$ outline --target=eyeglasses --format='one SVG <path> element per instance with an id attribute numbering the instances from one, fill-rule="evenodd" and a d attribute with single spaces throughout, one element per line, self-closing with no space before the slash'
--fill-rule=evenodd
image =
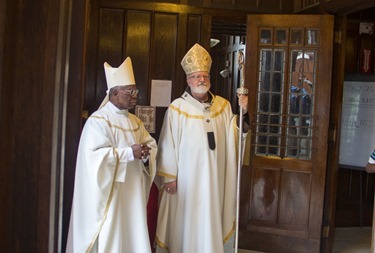
<path id="1" fill-rule="evenodd" d="M 138 94 L 139 90 L 137 89 L 130 89 L 128 90 L 118 90 L 120 91 L 130 95 L 130 96 L 134 96 Z"/>
<path id="2" fill-rule="evenodd" d="M 202 78 L 205 80 L 209 80 L 210 78 L 210 76 L 208 75 L 195 75 L 197 76 L 194 75 L 192 76 L 190 76 L 189 79 L 200 80 Z"/>

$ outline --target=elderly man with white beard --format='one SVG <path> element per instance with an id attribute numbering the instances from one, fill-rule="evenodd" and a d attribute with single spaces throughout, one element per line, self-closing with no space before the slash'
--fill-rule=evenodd
<path id="1" fill-rule="evenodd" d="M 200 44 L 195 44 L 184 57 L 181 64 L 186 74 L 187 87 L 184 93 L 170 104 L 165 116 L 158 144 L 157 173 L 156 182 L 161 192 L 156 236 L 157 252 L 182 253 L 202 252 L 207 253 L 223 253 L 225 248 L 233 249 L 233 245 L 226 246 L 235 232 L 237 158 L 239 134 L 242 134 L 242 141 L 244 141 L 249 128 L 249 119 L 247 111 L 248 99 L 247 95 L 238 95 L 238 102 L 244 114 L 243 133 L 239 133 L 239 117 L 233 114 L 229 101 L 210 92 L 210 70 L 212 61 L 208 52 Z"/>

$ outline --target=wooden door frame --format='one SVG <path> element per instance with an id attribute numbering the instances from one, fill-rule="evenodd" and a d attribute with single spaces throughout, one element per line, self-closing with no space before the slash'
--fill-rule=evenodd
<path id="1" fill-rule="evenodd" d="M 332 67 L 332 81 L 331 106 L 329 126 L 328 147 L 328 152 L 330 155 L 328 156 L 327 165 L 326 188 L 325 193 L 322 234 L 321 252 L 332 252 L 334 235 L 335 222 L 336 202 L 338 182 L 338 164 L 339 158 L 341 115 L 341 109 L 343 89 L 345 65 L 346 30 L 347 17 L 346 16 L 335 16 L 335 22 L 334 31 L 335 35 L 334 40 L 333 60 L 335 63 Z"/>

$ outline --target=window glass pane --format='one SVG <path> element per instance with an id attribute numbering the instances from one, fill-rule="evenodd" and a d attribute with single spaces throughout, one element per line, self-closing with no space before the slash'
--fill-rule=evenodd
<path id="1" fill-rule="evenodd" d="M 260 30 L 260 42 L 258 43 L 263 44 L 271 44 L 272 40 L 272 29 L 264 29 L 264 28 Z"/>
<path id="2" fill-rule="evenodd" d="M 270 85 L 271 79 L 270 72 L 261 72 L 260 78 L 261 76 L 261 78 L 259 86 L 261 92 L 269 92 L 270 90 Z"/>
<path id="3" fill-rule="evenodd" d="M 274 69 L 274 71 L 278 71 L 282 72 L 284 69 L 283 70 L 284 64 L 284 58 L 285 58 L 284 54 L 284 50 L 277 50 L 279 51 L 275 51 Z"/>
<path id="4" fill-rule="evenodd" d="M 269 112 L 269 94 L 267 93 L 260 93 L 259 96 L 259 112 Z"/>
<path id="5" fill-rule="evenodd" d="M 286 45 L 287 43 L 287 29 L 275 29 L 275 44 L 278 45 Z"/>
<path id="6" fill-rule="evenodd" d="M 272 66 L 272 52 L 273 51 L 264 49 L 261 52 L 260 70 L 263 72 L 268 71 L 270 71 Z"/>
<path id="7" fill-rule="evenodd" d="M 316 69 L 316 52 L 311 50 L 291 50 L 290 60 L 291 58 L 290 67 L 290 85 L 288 106 L 288 110 L 290 117 L 288 117 L 287 140 L 287 156 L 303 159 L 308 159 L 311 157 L 312 121 L 313 115 L 314 93 Z"/>
<path id="8" fill-rule="evenodd" d="M 274 113 L 281 113 L 281 104 L 282 106 L 281 99 L 281 95 L 279 94 L 272 94 L 271 99 L 271 112 Z"/>
<path id="9" fill-rule="evenodd" d="M 291 29 L 291 44 L 299 45 L 303 45 L 303 29 Z"/>
<path id="10" fill-rule="evenodd" d="M 263 28 L 259 29 L 260 37 L 259 43 L 261 46 L 267 44 L 267 47 L 260 48 L 259 55 L 259 67 L 256 123 L 255 144 L 255 153 L 258 155 L 287 157 L 299 159 L 311 159 L 311 155 L 314 124 L 314 105 L 316 81 L 317 52 L 317 48 L 319 40 L 319 30 L 315 28 Z M 272 43 L 277 47 L 271 49 Z M 285 85 L 285 81 L 289 82 Z"/>
<path id="11" fill-rule="evenodd" d="M 308 29 L 306 34 L 307 38 L 306 37 L 307 45 L 318 45 L 319 38 L 318 37 L 318 30 L 316 29 Z"/>
<path id="12" fill-rule="evenodd" d="M 280 129 L 281 121 L 281 116 L 276 115 L 272 115 L 270 119 L 270 125 L 271 123 L 270 131 L 271 133 L 280 134 L 281 134 L 281 127 Z"/>
<path id="13" fill-rule="evenodd" d="M 280 156 L 280 144 L 281 140 L 280 127 L 280 123 L 281 117 L 279 116 L 270 115 L 262 114 L 257 116 L 257 124 L 256 147 L 256 153 L 259 155 L 271 155 Z"/>
<path id="14" fill-rule="evenodd" d="M 283 78 L 283 74 L 281 73 L 274 73 L 273 75 L 273 79 L 271 89 L 271 91 L 278 92 L 280 92 L 282 87 L 283 82 L 284 82 Z"/>
<path id="15" fill-rule="evenodd" d="M 285 51 L 280 49 L 276 50 L 272 49 L 261 49 L 260 54 L 258 90 L 258 103 L 257 107 L 258 114 L 257 118 L 256 147 L 255 151 L 259 155 L 267 155 L 280 156 L 281 149 L 282 123 L 282 117 L 284 90 Z"/>

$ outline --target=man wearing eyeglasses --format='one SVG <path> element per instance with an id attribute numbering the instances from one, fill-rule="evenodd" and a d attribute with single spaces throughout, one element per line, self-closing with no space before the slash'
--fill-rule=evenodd
<path id="1" fill-rule="evenodd" d="M 108 89 L 108 93 L 99 109 L 90 116 L 86 122 L 82 132 L 78 151 L 73 202 L 67 247 L 67 252 L 81 253 L 86 252 L 97 252 L 104 253 L 115 252 L 128 253 L 132 252 L 151 253 L 147 224 L 147 203 L 149 192 L 156 170 L 155 158 L 157 151 L 156 142 L 146 130 L 141 120 L 127 110 L 136 107 L 138 90 L 136 88 L 131 59 L 127 58 L 118 68 L 113 68 L 106 62 L 104 66 Z"/>
<path id="2" fill-rule="evenodd" d="M 186 74 L 187 88 L 180 98 L 173 101 L 166 112 L 158 144 L 157 183 L 161 192 L 156 235 L 157 252 L 182 253 L 193 253 L 197 252 L 210 253 L 220 253 L 233 251 L 233 245 L 228 242 L 235 230 L 236 177 L 238 137 L 239 133 L 238 122 L 238 117 L 232 113 L 231 106 L 227 100 L 210 92 L 211 83 L 209 74 L 212 61 L 208 52 L 200 44 L 195 44 L 184 57 L 181 64 Z M 248 100 L 247 96 L 241 95 L 239 99 L 239 104 L 245 114 L 243 125 L 243 140 L 245 139 L 249 126 L 247 112 Z"/>

